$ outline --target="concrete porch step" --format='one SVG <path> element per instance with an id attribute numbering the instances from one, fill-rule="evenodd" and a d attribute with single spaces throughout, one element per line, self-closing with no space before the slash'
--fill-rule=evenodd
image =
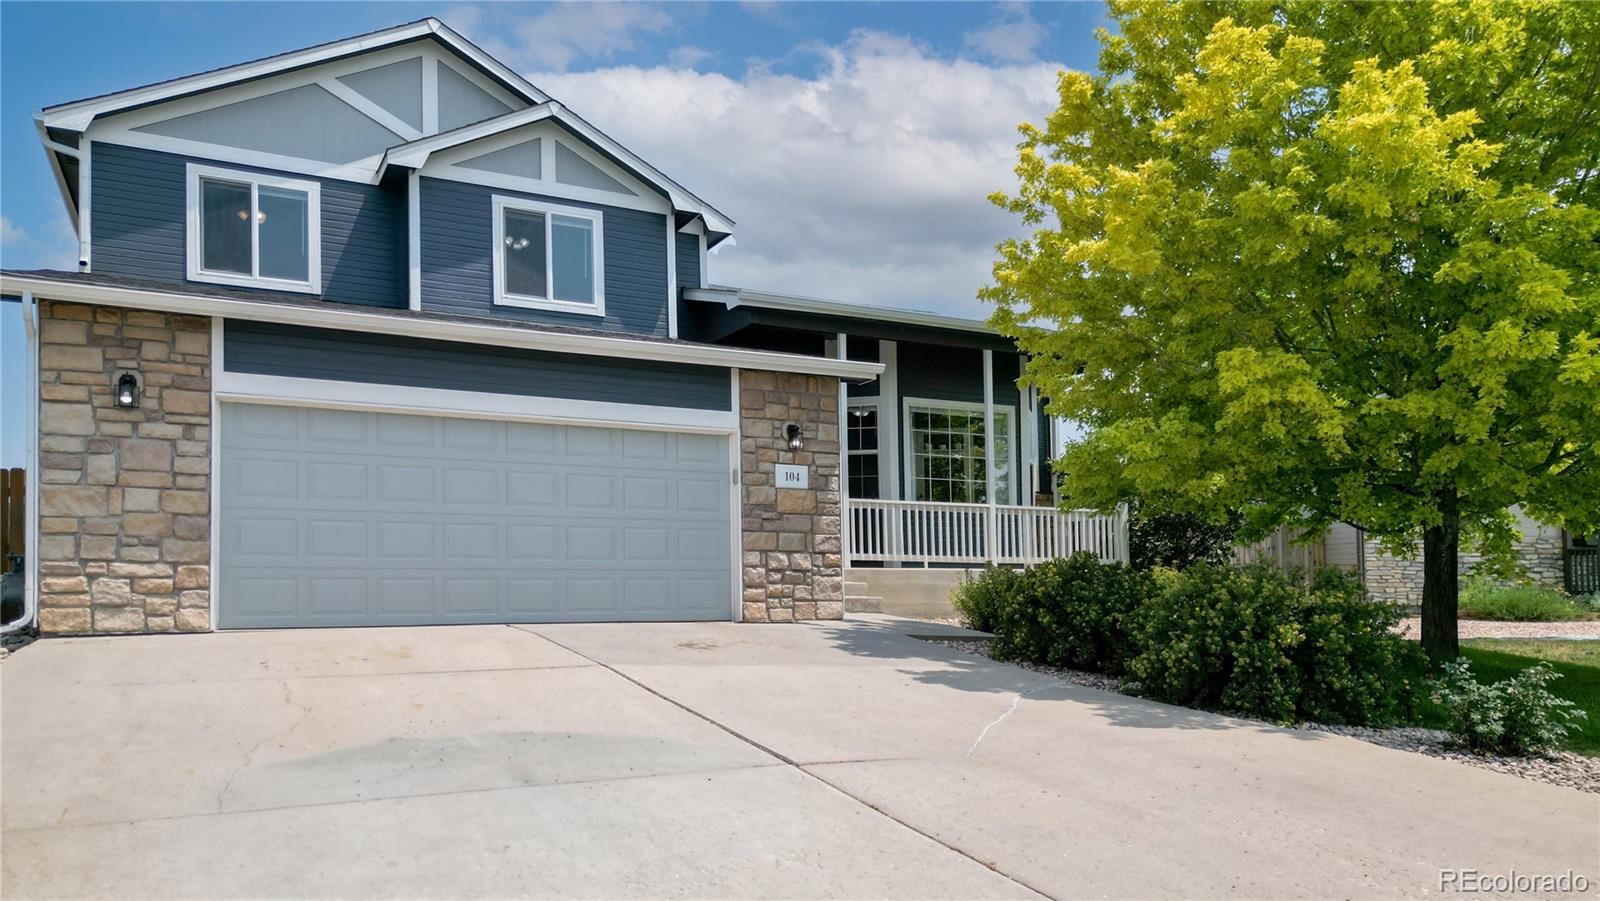
<path id="1" fill-rule="evenodd" d="M 868 585 L 865 581 L 853 580 L 846 579 L 843 584 L 843 590 L 845 597 L 858 596 L 868 596 L 870 593 Z"/>
<path id="2" fill-rule="evenodd" d="M 853 595 L 847 594 L 844 599 L 844 609 L 846 613 L 882 613 L 884 609 L 884 598 L 864 595 Z"/>

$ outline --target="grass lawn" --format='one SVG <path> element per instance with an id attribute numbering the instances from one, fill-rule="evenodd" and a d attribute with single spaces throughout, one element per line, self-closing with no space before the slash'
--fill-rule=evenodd
<path id="1" fill-rule="evenodd" d="M 1551 685 L 1550 690 L 1557 695 L 1572 701 L 1588 714 L 1578 730 L 1568 737 L 1567 746 L 1571 751 L 1600 757 L 1600 641 L 1513 639 L 1478 639 L 1462 642 L 1462 654 L 1470 662 L 1474 676 L 1484 683 L 1500 681 L 1542 661 L 1547 661 L 1562 677 Z M 1443 717 L 1438 709 L 1425 709 L 1424 716 L 1427 725 L 1442 725 Z"/>

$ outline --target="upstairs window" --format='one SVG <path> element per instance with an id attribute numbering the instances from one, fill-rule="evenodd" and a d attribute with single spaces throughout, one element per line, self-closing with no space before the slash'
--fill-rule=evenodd
<path id="1" fill-rule="evenodd" d="M 192 165 L 188 167 L 187 267 L 189 280 L 320 294 L 320 186 L 314 182 Z"/>
<path id="2" fill-rule="evenodd" d="M 603 263 L 603 216 L 599 211 L 499 196 L 494 198 L 494 303 L 502 305 L 595 315 L 604 314 Z"/>

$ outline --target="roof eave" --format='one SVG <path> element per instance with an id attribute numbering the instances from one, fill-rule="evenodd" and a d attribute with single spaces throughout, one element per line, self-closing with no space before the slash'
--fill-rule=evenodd
<path id="1" fill-rule="evenodd" d="M 683 297 L 688 300 L 723 304 L 729 309 L 745 306 L 909 325 L 976 332 L 999 336 L 999 332 L 982 321 L 925 312 L 884 307 L 871 307 L 813 298 L 717 286 L 719 287 L 685 289 Z"/>
<path id="2" fill-rule="evenodd" d="M 416 318 L 248 300 L 240 300 L 94 284 L 0 272 L 0 294 L 30 293 L 42 299 L 98 305 L 147 309 L 179 314 L 254 320 L 342 330 L 368 332 L 565 353 L 826 376 L 859 382 L 875 380 L 884 370 L 883 364 L 716 346 L 570 334 L 517 327 Z"/>

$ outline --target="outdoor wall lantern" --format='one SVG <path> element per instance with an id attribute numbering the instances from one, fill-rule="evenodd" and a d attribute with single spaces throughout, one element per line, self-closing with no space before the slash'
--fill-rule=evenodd
<path id="1" fill-rule="evenodd" d="M 130 372 L 124 372 L 117 379 L 115 390 L 115 403 L 117 407 L 128 408 L 136 408 L 139 403 L 139 387 L 138 380 L 135 374 Z"/>
<path id="2" fill-rule="evenodd" d="M 789 449 L 793 451 L 800 451 L 803 447 L 803 442 L 801 426 L 794 423 L 789 423 L 786 428 L 786 436 Z"/>

